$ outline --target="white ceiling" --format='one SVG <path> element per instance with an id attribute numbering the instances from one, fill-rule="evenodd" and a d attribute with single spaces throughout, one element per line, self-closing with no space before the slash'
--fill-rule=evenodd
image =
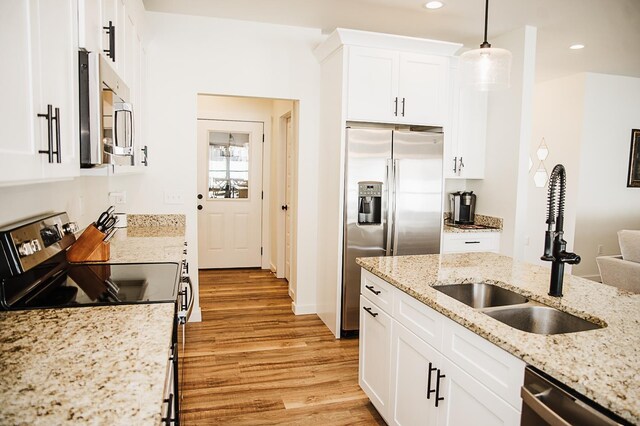
<path id="1" fill-rule="evenodd" d="M 536 77 L 539 82 L 577 72 L 586 71 L 640 77 L 640 0 L 490 0 L 488 42 L 495 36 L 526 25 L 532 25 L 538 28 Z M 431 11 L 424 8 L 421 0 L 160 0 L 143 0 L 147 10 L 164 12 L 206 16 L 317 28 L 327 32 L 339 27 L 436 39 L 463 43 L 468 47 L 477 47 L 483 40 L 484 0 L 441 0 L 446 4 L 441 10 Z M 587 45 L 585 49 L 574 51 L 567 47 L 577 42 Z"/>

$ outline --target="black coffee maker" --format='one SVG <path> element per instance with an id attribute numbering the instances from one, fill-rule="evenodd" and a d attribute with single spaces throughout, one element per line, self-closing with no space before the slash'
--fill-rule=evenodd
<path id="1" fill-rule="evenodd" d="M 451 219 L 454 224 L 474 224 L 475 214 L 476 195 L 471 191 L 459 191 L 454 193 L 449 193 L 451 214 Z"/>

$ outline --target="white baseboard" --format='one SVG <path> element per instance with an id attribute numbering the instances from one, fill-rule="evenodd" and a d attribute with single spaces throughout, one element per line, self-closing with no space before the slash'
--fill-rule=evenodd
<path id="1" fill-rule="evenodd" d="M 272 263 L 270 263 L 270 269 L 272 273 L 276 274 L 277 268 L 276 270 L 276 266 Z"/>
<path id="2" fill-rule="evenodd" d="M 293 313 L 296 315 L 300 315 L 315 314 L 316 312 L 316 306 L 314 305 L 298 305 L 294 302 L 291 303 Z"/>
<path id="3" fill-rule="evenodd" d="M 196 307 L 198 308 L 194 308 L 189 319 L 189 322 L 202 322 L 202 315 L 200 307 Z"/>

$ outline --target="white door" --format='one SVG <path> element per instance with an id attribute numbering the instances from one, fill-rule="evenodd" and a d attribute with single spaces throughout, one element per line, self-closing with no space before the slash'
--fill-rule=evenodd
<path id="1" fill-rule="evenodd" d="M 34 132 L 37 121 L 36 113 L 44 112 L 34 110 L 31 66 L 32 60 L 32 42 L 30 32 L 34 19 L 31 3 L 26 1 L 5 1 L 0 4 L 0 49 L 7 61 L 0 69 L 0 90 L 3 94 L 4 101 L 0 103 L 0 115 L 3 119 L 0 128 L 0 182 L 37 179 L 41 178 L 42 166 L 41 156 L 37 151 L 41 148 L 35 145 Z"/>
<path id="2" fill-rule="evenodd" d="M 214 120 L 198 120 L 198 230 L 199 268 L 208 268 L 261 267 L 262 180 L 262 161 L 263 123 Z"/>
<path id="3" fill-rule="evenodd" d="M 294 156 L 292 138 L 292 120 L 289 116 L 286 121 L 286 168 L 285 175 L 286 177 L 285 188 L 285 268 L 284 275 L 286 280 L 290 283 L 291 267 L 291 246 L 292 232 L 291 228 L 292 222 L 291 218 L 292 212 L 291 208 L 292 192 L 293 168 L 293 154 Z"/>
<path id="4" fill-rule="evenodd" d="M 389 404 L 389 367 L 392 318 L 361 294 L 360 299 L 360 327 L 359 350 L 359 384 L 380 414 L 386 419 L 388 418 Z"/>
<path id="5" fill-rule="evenodd" d="M 400 57 L 399 74 L 399 104 L 398 121 L 409 124 L 437 125 L 441 126 L 445 124 L 445 112 L 447 108 L 447 93 L 448 87 L 447 76 L 448 66 L 447 59 L 443 57 L 406 53 L 402 53 Z"/>
<path id="6" fill-rule="evenodd" d="M 348 94 L 347 103 L 348 119 L 379 122 L 397 122 L 399 104 L 397 96 L 398 86 L 398 54 L 393 51 L 382 49 L 351 47 L 349 55 L 348 76 Z"/>
<path id="7" fill-rule="evenodd" d="M 47 112 L 47 105 L 51 104 L 57 117 L 54 124 L 54 134 L 52 138 L 53 150 L 60 146 L 59 161 L 57 156 L 52 164 L 46 156 L 42 155 L 44 167 L 42 177 L 57 178 L 73 177 L 79 175 L 79 165 L 78 152 L 79 148 L 78 115 L 78 87 L 77 72 L 78 54 L 74 47 L 77 43 L 77 35 L 74 29 L 77 18 L 76 2 L 69 0 L 41 0 L 32 3 L 37 9 L 39 20 L 36 36 L 34 33 L 34 45 L 39 61 L 34 61 L 34 74 L 40 76 L 39 93 L 35 102 L 37 112 Z M 46 150 L 48 143 L 48 131 L 46 119 L 39 118 L 36 130 L 36 143 L 41 150 Z"/>
<path id="8" fill-rule="evenodd" d="M 391 410 L 389 418 L 390 424 L 406 426 L 415 425 L 434 425 L 437 417 L 439 408 L 435 407 L 436 397 L 436 387 L 442 356 L 432 347 L 403 326 L 394 320 L 392 332 L 391 371 Z M 470 422 L 469 424 L 483 424 Z"/>
<path id="9" fill-rule="evenodd" d="M 438 426 L 444 426 L 475 425 L 500 426 L 519 425 L 521 413 L 512 406 L 489 390 L 472 377 L 443 356 L 439 366 L 444 376 L 440 381 L 439 396 L 444 399 L 439 403 L 438 414 Z"/>

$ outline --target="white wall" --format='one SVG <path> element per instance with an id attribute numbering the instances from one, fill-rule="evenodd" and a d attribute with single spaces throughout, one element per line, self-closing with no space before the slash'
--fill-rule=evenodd
<path id="1" fill-rule="evenodd" d="M 568 244 L 567 249 L 581 255 L 583 261 L 572 268 L 572 274 L 599 280 L 599 273 L 595 259 L 602 245 L 602 255 L 619 254 L 617 231 L 623 229 L 640 229 L 640 190 L 626 187 L 631 135 L 631 129 L 640 127 L 640 79 L 627 77 L 586 73 L 581 73 L 538 84 L 535 89 L 534 128 L 530 149 L 532 159 L 543 136 L 549 148 L 549 158 L 545 161 L 549 173 L 555 164 L 562 163 L 567 171 L 567 191 L 565 217 L 564 237 Z M 547 188 L 535 188 L 531 171 L 528 182 L 528 225 L 526 233 L 530 238 L 530 244 L 526 248 L 526 261 L 549 265 L 539 260 L 543 248 L 545 224 L 544 225 Z"/>
<path id="2" fill-rule="evenodd" d="M 503 91 L 490 92 L 488 102 L 485 180 L 467 180 L 467 190 L 472 190 L 478 195 L 476 211 L 488 215 L 504 218 L 503 232 L 501 234 L 501 253 L 522 259 L 524 217 L 526 213 L 526 176 L 528 165 L 527 153 L 531 136 L 532 96 L 534 81 L 536 38 L 536 28 L 527 26 L 491 40 L 494 46 L 510 50 L 513 56 L 510 89 Z"/>
<path id="3" fill-rule="evenodd" d="M 567 242 L 567 250 L 573 251 L 575 231 L 578 185 L 580 170 L 580 147 L 583 130 L 584 74 L 580 74 L 536 84 L 534 94 L 533 129 L 528 151 L 533 164 L 527 179 L 527 205 L 525 235 L 529 242 L 525 247 L 525 261 L 550 267 L 548 262 L 540 260 L 544 247 L 544 234 L 547 228 L 546 220 L 547 186 L 539 188 L 534 185 L 533 176 L 540 163 L 536 153 L 543 137 L 549 149 L 548 157 L 543 162 L 549 175 L 556 164 L 564 164 L 567 175 L 567 190 L 564 227 L 564 238 Z"/>
<path id="4" fill-rule="evenodd" d="M 111 184 L 119 181 L 121 177 L 113 177 L 109 179 L 105 177 L 81 177 L 73 180 L 6 187 L 0 187 L 0 226 L 44 213 L 66 211 L 69 215 L 70 220 L 77 222 L 79 226 L 84 227 L 96 220 L 100 213 L 109 206 L 108 192 Z"/>
<path id="5" fill-rule="evenodd" d="M 323 39 L 319 30 L 307 29 L 220 19 L 156 13 L 147 13 L 148 44 L 147 49 L 148 73 L 146 83 L 147 120 L 145 134 L 148 138 L 150 166 L 139 182 L 130 179 L 127 184 L 146 188 L 129 206 L 134 211 L 160 213 L 185 213 L 187 218 L 188 262 L 197 267 L 196 152 L 197 141 L 196 132 L 197 97 L 199 93 L 299 100 L 299 165 L 298 185 L 305 190 L 299 194 L 297 245 L 297 268 L 295 272 L 298 285 L 296 296 L 298 305 L 311 310 L 315 309 L 317 170 L 318 142 L 319 66 L 311 51 Z M 164 205 L 163 192 L 168 189 L 183 193 L 185 205 Z"/>
<path id="6" fill-rule="evenodd" d="M 633 229 L 640 230 L 640 188 L 626 188 L 630 148 L 631 129 L 640 129 L 640 79 L 636 78 L 588 73 L 585 78 L 583 129 L 581 144 L 579 183 L 576 210 L 575 251 L 582 256 L 582 263 L 574 267 L 573 274 L 590 277 L 599 276 L 596 260 L 598 245 L 602 245 L 603 255 L 620 254 L 616 231 L 623 229 Z"/>

